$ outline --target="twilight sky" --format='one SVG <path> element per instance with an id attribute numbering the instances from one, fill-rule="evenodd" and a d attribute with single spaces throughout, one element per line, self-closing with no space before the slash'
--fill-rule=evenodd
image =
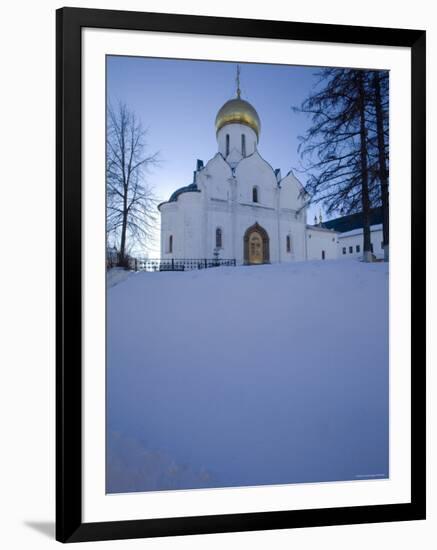
<path id="1" fill-rule="evenodd" d="M 217 112 L 224 103 L 235 96 L 236 62 L 195 61 L 137 57 L 109 56 L 107 63 L 107 88 L 108 100 L 115 105 L 118 101 L 125 102 L 136 114 L 148 130 L 148 152 L 159 151 L 161 162 L 148 176 L 148 180 L 160 202 L 166 200 L 175 189 L 191 183 L 197 159 L 202 159 L 205 163 L 217 153 L 214 122 Z M 298 145 L 298 136 L 304 134 L 309 122 L 305 115 L 293 113 L 292 106 L 299 106 L 318 79 L 314 75 L 318 68 L 279 65 L 242 63 L 240 67 L 242 98 L 250 102 L 256 109 L 261 119 L 261 130 L 258 150 L 261 155 L 275 168 L 280 168 L 283 176 L 291 169 L 299 166 Z M 155 242 L 149 249 L 149 257 L 160 257 L 159 230 Z M 308 220 L 311 222 L 318 207 L 309 211 Z M 305 174 L 295 174 L 305 185 Z"/>

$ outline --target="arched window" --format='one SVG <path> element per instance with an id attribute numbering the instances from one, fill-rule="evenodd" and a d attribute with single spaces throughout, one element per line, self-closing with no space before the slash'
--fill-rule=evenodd
<path id="1" fill-rule="evenodd" d="M 168 253 L 173 253 L 173 235 L 171 235 L 169 236 L 168 247 Z"/>
<path id="2" fill-rule="evenodd" d="M 254 203 L 258 203 L 259 201 L 258 187 L 256 186 L 254 186 L 252 190 L 252 200 Z"/>
<path id="3" fill-rule="evenodd" d="M 216 228 L 215 240 L 216 242 L 216 248 L 220 248 L 220 250 L 223 246 L 222 234 L 222 229 L 220 228 Z"/>
<path id="4" fill-rule="evenodd" d="M 291 252 L 291 239 L 290 235 L 287 235 L 286 238 L 286 252 L 289 253 Z"/>
<path id="5" fill-rule="evenodd" d="M 241 148 L 242 156 L 245 157 L 246 155 L 246 145 L 245 134 L 242 134 L 241 137 Z"/>
<path id="6" fill-rule="evenodd" d="M 228 156 L 230 151 L 230 138 L 229 134 L 226 134 L 226 156 Z"/>

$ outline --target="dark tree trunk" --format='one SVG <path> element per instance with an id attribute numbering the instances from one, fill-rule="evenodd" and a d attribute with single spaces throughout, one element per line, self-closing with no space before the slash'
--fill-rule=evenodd
<path id="1" fill-rule="evenodd" d="M 362 72 L 358 71 L 359 114 L 360 128 L 360 170 L 361 180 L 362 200 L 363 222 L 363 260 L 367 262 L 372 261 L 373 257 L 371 249 L 370 214 L 371 205 L 370 203 L 368 173 L 367 148 L 367 135 L 365 111 L 365 91 Z"/>
<path id="2" fill-rule="evenodd" d="M 381 189 L 381 197 L 383 220 L 383 239 L 384 259 L 388 262 L 389 250 L 389 200 L 388 177 L 388 172 L 386 164 L 385 151 L 384 128 L 384 118 L 381 97 L 380 75 L 379 71 L 375 71 L 373 78 L 375 111 L 376 115 L 377 143 L 378 153 L 379 174 Z"/>
<path id="3" fill-rule="evenodd" d="M 128 221 L 127 198 L 127 189 L 123 198 L 123 212 L 121 229 L 120 246 L 120 265 L 125 266 L 126 264 L 126 238 Z"/>

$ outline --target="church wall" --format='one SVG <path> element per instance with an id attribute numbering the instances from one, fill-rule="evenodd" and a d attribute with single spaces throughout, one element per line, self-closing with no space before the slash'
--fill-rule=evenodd
<path id="1" fill-rule="evenodd" d="M 257 223 L 265 229 L 269 237 L 270 262 L 302 261 L 306 258 L 305 247 L 305 224 L 294 218 L 294 214 L 289 211 L 282 212 L 278 221 L 277 210 L 253 206 L 238 205 L 235 218 L 235 234 L 233 234 L 232 209 L 231 204 L 214 204 L 214 201 L 210 201 L 208 210 L 207 257 L 214 257 L 216 228 L 220 227 L 222 231 L 223 246 L 220 252 L 220 258 L 235 258 L 238 264 L 244 264 L 244 236 L 247 229 Z M 291 251 L 287 254 L 286 245 L 286 234 L 291 236 Z"/>
<path id="2" fill-rule="evenodd" d="M 197 183 L 202 192 L 202 211 L 203 227 L 207 227 L 203 234 L 203 243 L 201 247 L 198 251 L 198 257 L 202 257 L 213 258 L 216 245 L 216 229 L 220 228 L 222 232 L 222 247 L 219 251 L 219 258 L 234 259 L 233 243 L 232 236 L 231 208 L 232 188 L 232 172 L 229 166 L 219 154 L 209 161 L 204 169 L 197 175 Z"/>
<path id="3" fill-rule="evenodd" d="M 306 237 L 306 223 L 301 221 L 301 219 L 296 219 L 294 213 L 287 211 L 281 211 L 280 228 L 280 236 L 279 245 L 280 249 L 279 253 L 281 262 L 302 261 L 306 259 L 305 241 Z M 290 235 L 290 252 L 287 251 L 287 235 Z"/>
<path id="4" fill-rule="evenodd" d="M 161 240 L 160 244 L 161 252 L 161 257 L 166 258 L 170 258 L 173 256 L 169 252 L 169 239 L 170 235 L 176 235 L 180 229 L 178 225 L 179 214 L 178 209 L 178 204 L 175 202 L 162 204 L 160 208 L 161 222 Z"/>
<path id="5" fill-rule="evenodd" d="M 184 193 L 178 197 L 177 201 L 173 203 L 168 203 L 161 206 L 161 256 L 168 259 L 173 258 L 196 258 L 201 257 L 202 237 L 202 222 L 200 193 Z M 169 249 L 170 234 L 173 236 L 173 242 L 172 253 Z"/>
<path id="6" fill-rule="evenodd" d="M 198 258 L 201 250 L 203 229 L 202 225 L 201 208 L 201 193 L 187 193 L 179 197 L 181 210 L 183 221 L 183 230 L 184 232 L 183 247 L 181 251 L 182 258 Z"/>
<path id="7" fill-rule="evenodd" d="M 167 203 L 161 207 L 161 249 L 163 258 L 213 258 L 216 245 L 216 231 L 219 227 L 222 232 L 222 246 L 218 253 L 220 258 L 235 258 L 239 264 L 244 264 L 244 236 L 248 228 L 257 223 L 265 229 L 269 237 L 270 263 L 306 260 L 305 238 L 307 233 L 303 214 L 296 219 L 295 211 L 288 209 L 282 209 L 279 216 L 276 208 L 259 205 L 234 204 L 230 201 L 212 198 L 206 199 L 204 193 L 183 193 L 175 203 Z M 313 260 L 320 257 L 321 244 L 312 255 Z M 286 235 L 290 235 L 291 251 L 287 252 Z M 173 252 L 169 251 L 169 236 L 173 234 Z M 236 209 L 234 216 L 232 208 Z M 328 257 L 332 256 L 330 251 Z"/>
<path id="8" fill-rule="evenodd" d="M 280 198 L 280 206 L 283 208 L 290 208 L 298 210 L 303 206 L 304 202 L 304 197 L 301 195 L 302 187 L 299 181 L 292 174 L 288 174 L 287 176 L 282 179 L 280 183 L 281 187 Z"/>
<path id="9" fill-rule="evenodd" d="M 257 152 L 250 157 L 240 162 L 235 171 L 235 176 L 238 184 L 237 193 L 237 199 L 239 203 L 249 204 L 253 204 L 253 187 L 258 187 L 258 205 L 273 208 L 277 208 L 277 199 L 278 187 L 275 174 L 271 166 L 261 158 Z"/>
<path id="10" fill-rule="evenodd" d="M 228 200 L 230 193 L 230 183 L 229 181 L 232 176 L 231 170 L 229 166 L 220 155 L 215 155 L 201 171 L 197 173 L 196 180 L 199 189 L 206 190 L 207 197 L 223 200 Z"/>
<path id="11" fill-rule="evenodd" d="M 234 247 L 232 231 L 232 218 L 230 208 L 228 203 L 215 203 L 215 201 L 210 201 L 210 208 L 208 214 L 207 247 L 207 252 L 206 256 L 209 258 L 213 258 L 216 247 L 216 230 L 219 228 L 222 234 L 222 247 L 218 249 L 219 254 L 219 258 L 226 259 L 234 259 Z"/>

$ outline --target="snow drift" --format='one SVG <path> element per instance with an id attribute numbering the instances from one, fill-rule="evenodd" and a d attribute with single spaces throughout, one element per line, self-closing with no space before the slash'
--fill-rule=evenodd
<path id="1" fill-rule="evenodd" d="M 251 267 L 227 267 L 196 271 L 133 274 L 107 290 L 107 492 L 120 492 L 294 483 L 379 478 L 388 477 L 388 264 L 364 264 L 356 261 L 338 260 Z"/>

